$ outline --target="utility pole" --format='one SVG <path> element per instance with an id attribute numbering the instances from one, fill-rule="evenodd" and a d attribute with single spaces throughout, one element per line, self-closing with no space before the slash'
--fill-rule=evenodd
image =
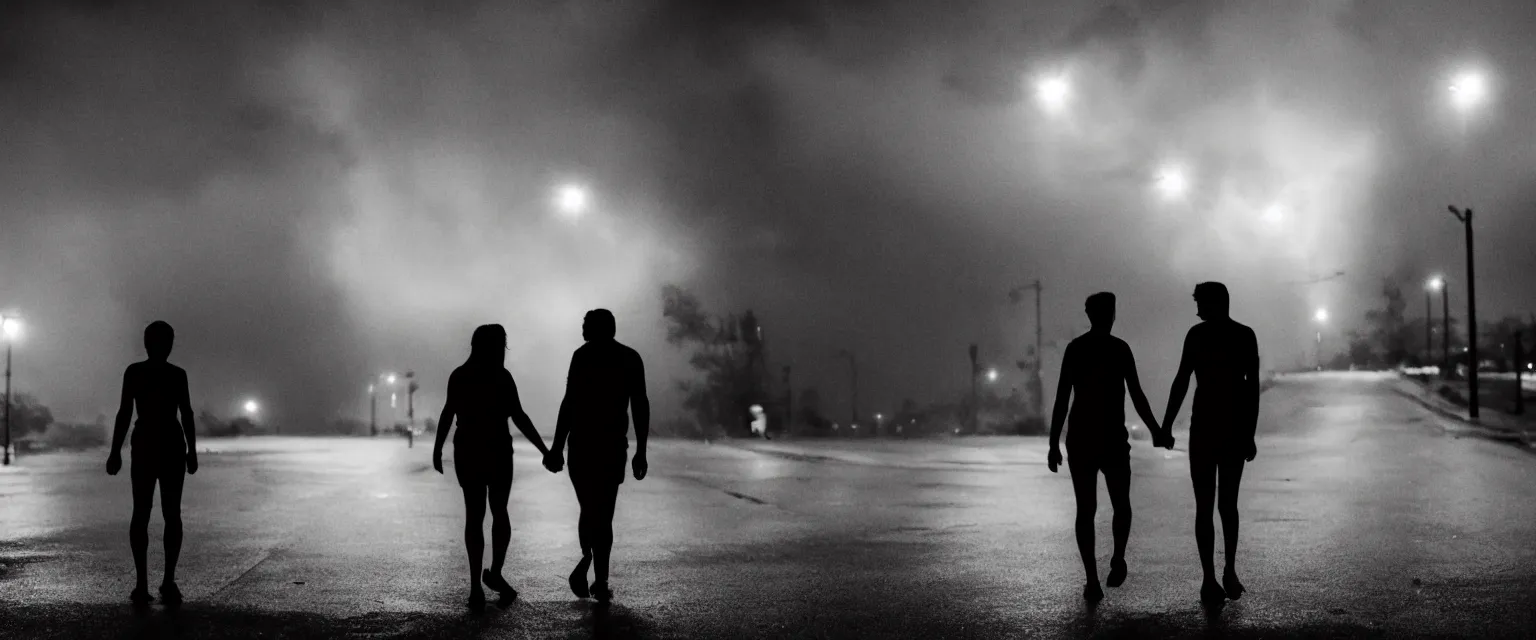
<path id="1" fill-rule="evenodd" d="M 1523 388 L 1523 384 L 1522 380 L 1525 356 L 1522 341 L 1522 331 L 1516 330 L 1514 337 L 1515 363 L 1515 380 L 1516 384 L 1514 389 L 1515 397 L 1515 404 L 1514 413 L 1517 415 L 1523 415 L 1524 411 Z"/>
<path id="2" fill-rule="evenodd" d="M 845 349 L 839 351 L 839 356 L 848 358 L 850 366 L 851 411 L 850 427 L 855 427 L 858 419 L 858 382 L 856 358 L 853 353 Z"/>
<path id="3" fill-rule="evenodd" d="M 1442 279 L 1441 293 L 1442 301 L 1442 368 L 1441 379 L 1449 379 L 1453 371 L 1450 361 L 1450 342 L 1451 338 L 1448 294 L 1449 284 Z"/>
<path id="4" fill-rule="evenodd" d="M 370 383 L 368 388 L 370 396 L 370 437 L 377 437 L 377 425 L 376 421 L 377 405 L 376 383 Z"/>
<path id="5" fill-rule="evenodd" d="M 791 374 L 791 366 L 783 365 L 783 384 L 785 392 L 785 408 L 784 431 L 790 434 L 793 430 L 794 417 L 793 408 L 793 395 L 790 376 Z"/>
<path id="6" fill-rule="evenodd" d="M 1448 209 L 1463 224 L 1465 233 L 1467 272 L 1468 302 L 1467 324 L 1468 328 L 1468 355 L 1469 417 L 1475 420 L 1479 417 L 1478 374 L 1477 326 L 1475 308 L 1475 288 L 1474 265 L 1473 234 L 1472 226 L 1473 212 L 1471 208 L 1460 210 L 1452 204 Z"/>
<path id="7" fill-rule="evenodd" d="M 970 393 L 970 432 L 974 434 L 978 431 L 979 406 L 978 401 L 978 378 L 979 374 L 978 355 L 978 346 L 973 342 L 969 347 L 971 392 Z"/>
<path id="8" fill-rule="evenodd" d="M 1432 293 L 1431 289 L 1426 288 L 1425 293 L 1426 309 L 1425 332 L 1426 339 L 1425 346 L 1425 354 L 1422 366 L 1427 367 L 1428 363 L 1432 358 L 1433 353 L 1432 334 L 1432 307 L 1431 305 Z"/>
<path id="9" fill-rule="evenodd" d="M 414 392 L 419 388 L 414 376 L 414 371 L 408 371 L 405 375 L 407 380 L 408 396 L 408 422 L 407 426 L 408 448 L 413 448 L 414 438 L 414 409 L 413 400 Z"/>
<path id="10" fill-rule="evenodd" d="M 12 342 L 7 336 L 7 342 L 5 376 L 5 438 L 3 460 L 3 465 L 9 465 L 11 461 L 11 424 L 12 420 L 11 405 L 11 385 L 12 369 L 11 365 L 12 347 Z M 0 320 L 0 326 L 4 321 Z"/>

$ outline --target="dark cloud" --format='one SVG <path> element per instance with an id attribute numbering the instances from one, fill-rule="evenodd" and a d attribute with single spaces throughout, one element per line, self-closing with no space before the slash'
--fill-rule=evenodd
<path id="1" fill-rule="evenodd" d="M 98 3 L 10 5 L 0 28 L 0 206 L 5 238 L 1 302 L 26 312 L 32 326 L 17 368 L 26 387 L 67 415 L 110 408 L 119 368 L 135 355 L 142 324 L 161 317 L 178 326 L 178 358 L 201 377 L 193 391 L 218 410 L 252 393 L 296 424 L 362 411 L 366 378 L 382 369 L 417 369 L 430 412 L 474 325 L 499 321 L 509 328 L 512 369 L 537 420 L 551 417 L 584 310 L 604 306 L 618 314 L 620 335 L 653 359 L 657 390 L 680 371 L 681 358 L 663 344 L 657 292 L 662 281 L 690 284 L 716 309 L 751 307 L 764 320 L 772 352 L 834 403 L 842 388 L 836 348 L 858 351 L 871 403 L 939 398 L 966 388 L 965 345 L 979 341 L 988 360 L 1013 362 L 1033 336 L 1027 307 L 1007 307 L 1005 291 L 1036 276 L 1046 281 L 1046 337 L 1061 341 L 1083 326 L 1081 298 L 1100 289 L 1120 294 L 1120 331 L 1136 346 L 1150 385 L 1163 384 L 1192 311 L 1187 297 L 1194 281 L 1227 279 L 1238 315 L 1256 324 L 1270 360 L 1289 362 L 1307 352 L 1309 308 L 1328 304 L 1339 318 L 1359 317 L 1379 288 L 1379 275 L 1455 269 L 1461 259 L 1442 194 L 1474 183 L 1483 226 L 1488 314 L 1529 310 L 1532 230 L 1515 215 L 1536 200 L 1529 176 L 1533 50 L 1521 30 L 1535 17 L 1529 2 L 1492 2 L 1442 7 L 1383 2 L 1237 4 L 1215 2 L 1029 3 L 977 2 Z M 1498 99 L 1458 152 L 1439 97 L 1450 69 L 1468 59 L 1500 73 Z M 1070 72 L 1074 99 L 1066 117 L 1049 117 L 1034 103 L 1038 77 Z M 573 223 L 552 212 L 550 192 L 559 181 L 578 181 L 593 193 L 593 211 Z M 1159 203 L 1149 184 L 1168 165 L 1187 169 L 1191 195 L 1185 204 Z M 1308 291 L 1282 283 L 1347 267 L 1350 281 Z M 1283 224 L 1263 223 L 1270 207 L 1283 209 Z"/>

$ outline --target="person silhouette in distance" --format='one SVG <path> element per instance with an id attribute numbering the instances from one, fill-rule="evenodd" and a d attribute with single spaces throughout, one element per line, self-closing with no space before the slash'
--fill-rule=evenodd
<path id="1" fill-rule="evenodd" d="M 136 569 L 136 583 L 129 600 L 142 606 L 153 600 L 148 591 L 147 569 L 148 528 L 157 482 L 161 492 L 161 509 L 164 522 L 165 575 L 158 591 L 167 604 L 178 604 L 183 597 L 175 581 L 175 571 L 183 538 L 181 503 L 185 474 L 195 474 L 198 468 L 194 427 L 186 371 L 167 361 L 174 342 L 174 329 L 165 321 L 154 321 L 144 330 L 144 342 L 148 358 L 127 366 L 106 469 L 108 475 L 116 475 L 122 468 L 121 449 L 136 410 L 138 417 L 132 432 L 130 473 L 133 507 L 128 537 Z"/>
<path id="2" fill-rule="evenodd" d="M 450 429 L 457 423 L 453 441 L 455 473 L 463 493 L 466 512 L 465 541 L 469 562 L 471 590 L 467 605 L 475 610 L 484 606 L 485 598 L 481 583 L 497 591 L 504 601 L 514 599 L 517 594 L 501 575 L 511 534 L 508 504 L 513 476 L 512 438 L 506 424 L 509 417 L 541 454 L 549 453 L 542 437 L 522 408 L 514 379 L 504 365 L 508 339 L 501 324 L 477 326 L 472 335 L 470 355 L 465 363 L 455 369 L 449 377 L 446 401 L 439 419 L 432 459 L 434 469 L 441 474 L 443 448 Z M 489 569 L 481 570 L 484 549 L 483 522 L 488 499 L 492 516 L 492 562 Z"/>
<path id="3" fill-rule="evenodd" d="M 1245 462 L 1254 460 L 1257 452 L 1255 440 L 1260 391 L 1258 347 L 1255 334 L 1250 328 L 1231 319 L 1229 292 L 1223 284 L 1216 282 L 1198 283 L 1193 294 L 1201 321 L 1189 330 L 1185 339 L 1180 364 L 1171 389 L 1163 424 L 1172 426 L 1185 397 L 1192 373 L 1197 382 L 1190 419 L 1189 465 L 1196 504 L 1196 540 L 1203 571 L 1202 600 L 1217 604 L 1225 598 L 1238 599 L 1245 590 L 1234 569 L 1239 527 L 1237 497 Z M 1214 548 L 1213 504 L 1221 516 L 1225 545 L 1225 568 L 1220 585 L 1214 575 Z"/>
<path id="4" fill-rule="evenodd" d="M 1124 341 L 1110 334 L 1115 318 L 1115 296 L 1102 291 L 1086 298 L 1085 309 L 1091 323 L 1090 331 L 1070 342 L 1065 352 L 1052 415 L 1048 469 L 1056 473 L 1062 460 L 1059 444 L 1063 422 L 1071 422 L 1067 434 L 1068 465 L 1076 501 L 1075 533 L 1086 576 L 1084 598 L 1093 603 L 1105 596 L 1098 580 L 1095 556 L 1094 521 L 1097 504 L 1097 475 L 1103 473 L 1113 512 L 1112 529 L 1114 545 L 1107 585 L 1118 588 L 1128 576 L 1125 554 L 1132 518 L 1129 496 L 1130 471 L 1129 458 L 1130 442 L 1124 415 L 1125 394 L 1128 389 L 1135 409 L 1153 435 L 1155 446 L 1173 447 L 1173 437 L 1159 428 L 1139 381 L 1132 352 Z"/>
<path id="5" fill-rule="evenodd" d="M 555 471 L 567 463 L 562 453 L 569 441 L 569 475 L 580 505 L 579 536 L 582 556 L 569 578 L 571 591 L 579 598 L 594 597 L 601 603 L 613 598 L 608 584 L 609 562 L 613 539 L 613 520 L 618 490 L 624 479 L 629 414 L 633 415 L 636 448 L 632 463 L 634 479 L 643 480 L 649 471 L 646 453 L 650 413 L 645 387 L 643 361 L 636 351 L 616 341 L 616 325 L 612 313 L 603 308 L 586 313 L 581 332 L 586 343 L 575 351 L 570 365 L 566 393 L 560 407 L 554 443 L 545 465 Z M 595 582 L 587 584 L 587 570 L 595 562 Z"/>

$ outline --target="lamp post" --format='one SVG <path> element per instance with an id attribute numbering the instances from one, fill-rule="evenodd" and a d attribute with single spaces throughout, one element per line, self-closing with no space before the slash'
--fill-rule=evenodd
<path id="1" fill-rule="evenodd" d="M 3 465 L 9 465 L 11 461 L 11 450 L 12 446 L 11 431 L 12 414 L 11 409 L 12 347 L 15 340 L 19 335 L 21 330 L 20 319 L 14 316 L 0 315 L 0 333 L 6 342 L 5 389 L 5 409 L 4 413 L 5 421 Z"/>
<path id="2" fill-rule="evenodd" d="M 1042 368 L 1043 354 L 1043 338 L 1042 305 L 1041 301 L 1042 285 L 1040 279 L 1035 279 L 1031 284 L 1017 287 L 1009 292 L 1010 300 L 1015 303 L 1023 301 L 1023 291 L 1033 288 L 1035 301 L 1035 352 L 1033 372 L 1033 378 L 1030 383 L 1030 392 L 1033 398 L 1037 417 L 1043 421 L 1044 415 L 1043 376 Z"/>
<path id="3" fill-rule="evenodd" d="M 1316 333 L 1316 343 L 1315 366 L 1318 371 L 1322 371 L 1321 360 L 1321 346 L 1322 328 L 1325 324 L 1328 318 L 1328 313 L 1326 309 L 1318 308 L 1314 314 L 1314 319 L 1319 326 Z"/>
<path id="4" fill-rule="evenodd" d="M 1468 395 L 1469 417 L 1476 420 L 1479 416 L 1478 373 L 1477 327 L 1475 305 L 1475 291 L 1473 233 L 1472 227 L 1473 211 L 1470 207 L 1463 211 L 1452 205 L 1447 208 L 1464 225 L 1466 252 L 1468 299 L 1467 325 L 1468 341 Z"/>

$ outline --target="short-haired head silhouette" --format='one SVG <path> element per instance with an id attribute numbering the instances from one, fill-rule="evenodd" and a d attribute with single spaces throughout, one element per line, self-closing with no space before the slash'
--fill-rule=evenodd
<path id="1" fill-rule="evenodd" d="M 1195 288 L 1193 295 L 1197 305 L 1197 315 L 1203 320 L 1212 320 L 1225 318 L 1229 316 L 1230 300 L 1227 288 L 1221 283 L 1212 281 L 1198 284 Z"/>
<path id="2" fill-rule="evenodd" d="M 1085 302 L 1085 311 L 1089 318 L 1093 330 L 1104 332 L 1111 331 L 1116 315 L 1114 294 L 1109 292 L 1099 292 L 1088 297 Z"/>
<path id="3" fill-rule="evenodd" d="M 583 338 L 588 341 L 612 339 L 616 336 L 616 321 L 611 312 L 605 309 L 595 309 L 590 311 L 585 315 L 583 325 Z"/>
<path id="4" fill-rule="evenodd" d="M 149 324 L 144 331 L 144 344 L 151 360 L 163 361 L 167 359 L 172 349 L 174 341 L 174 330 L 167 322 L 158 320 Z"/>
<path id="5" fill-rule="evenodd" d="M 472 334 L 470 360 L 474 362 L 487 363 L 504 363 L 507 346 L 507 338 L 504 328 L 498 324 L 488 324 L 477 327 Z"/>

